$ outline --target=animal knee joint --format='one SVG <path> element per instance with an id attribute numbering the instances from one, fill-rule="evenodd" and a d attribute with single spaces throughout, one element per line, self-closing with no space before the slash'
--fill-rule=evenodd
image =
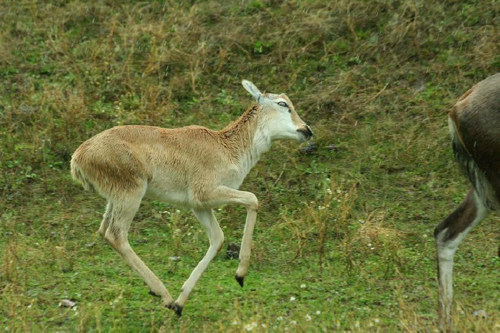
<path id="1" fill-rule="evenodd" d="M 224 241 L 224 234 L 221 232 L 220 234 L 214 242 L 213 246 L 214 245 L 217 249 L 217 252 L 219 252 L 223 245 Z"/>
<path id="2" fill-rule="evenodd" d="M 258 200 L 256 196 L 252 194 L 252 197 L 249 203 L 248 208 L 254 210 L 258 210 L 259 206 L 259 204 Z"/>
<path id="3" fill-rule="evenodd" d="M 122 246 L 125 242 L 124 243 L 124 238 L 120 235 L 116 233 L 110 228 L 108 228 L 104 235 L 104 238 L 113 248 L 117 249 Z"/>

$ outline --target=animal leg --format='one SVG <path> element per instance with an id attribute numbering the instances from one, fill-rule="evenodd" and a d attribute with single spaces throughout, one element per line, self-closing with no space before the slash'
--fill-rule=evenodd
<path id="1" fill-rule="evenodd" d="M 243 234 L 239 258 L 240 262 L 235 277 L 238 283 L 243 287 L 244 276 L 246 276 L 249 264 L 251 249 L 252 238 L 257 215 L 258 201 L 256 197 L 253 193 L 231 189 L 227 187 L 221 186 L 213 193 L 213 196 L 210 201 L 210 205 L 214 208 L 223 204 L 239 204 L 244 205 L 247 209 L 246 221 Z"/>
<path id="2" fill-rule="evenodd" d="M 482 202 L 475 191 L 471 188 L 466 197 L 459 207 L 440 224 L 436 228 L 434 234 L 437 252 L 438 274 L 439 285 L 438 292 L 438 323 L 440 331 L 451 331 L 452 327 L 451 312 L 451 306 L 453 295 L 453 272 L 454 256 L 457 249 L 460 244 L 469 232 L 488 215 L 489 211 Z"/>
<path id="3" fill-rule="evenodd" d="M 193 212 L 208 234 L 210 245 L 206 254 L 193 271 L 189 277 L 182 286 L 181 293 L 175 302 L 173 308 L 179 316 L 182 314 L 182 310 L 187 299 L 203 273 L 219 251 L 223 244 L 224 239 L 224 235 L 213 213 L 212 209 L 199 210 L 193 209 Z"/>
<path id="4" fill-rule="evenodd" d="M 139 192 L 134 195 L 128 195 L 126 198 L 119 201 L 114 201 L 112 205 L 112 219 L 105 233 L 104 237 L 108 242 L 120 255 L 131 268 L 136 271 L 149 287 L 151 293 L 162 298 L 164 304 L 168 307 L 172 307 L 173 299 L 163 284 L 135 253 L 128 242 L 128 233 L 130 225 L 139 207 L 144 191 Z"/>
<path id="5" fill-rule="evenodd" d="M 257 215 L 257 211 L 253 209 L 247 209 L 246 223 L 245 224 L 240 251 L 239 258 L 239 263 L 235 278 L 242 288 L 244 283 L 244 278 L 247 274 L 250 259 L 252 238 Z"/>
<path id="6" fill-rule="evenodd" d="M 106 210 L 103 216 L 103 219 L 101 223 L 100 227 L 98 231 L 101 236 L 104 237 L 107 229 L 109 226 L 112 216 L 112 208 L 113 206 L 111 201 L 108 201 L 106 208 Z"/>

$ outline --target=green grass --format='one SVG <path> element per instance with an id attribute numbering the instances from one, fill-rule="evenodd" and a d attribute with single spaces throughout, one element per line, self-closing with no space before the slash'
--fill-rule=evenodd
<path id="1" fill-rule="evenodd" d="M 436 331 L 437 310 L 433 228 L 462 201 L 468 185 L 453 162 L 445 115 L 455 100 L 473 84 L 499 70 L 496 1 L 436 1 L 432 5 L 416 1 L 277 1 L 196 1 L 183 5 L 175 1 L 161 2 L 4 1 L 0 3 L 0 299 L 0 328 L 9 331 L 270 331 Z M 71 154 L 83 141 L 107 128 L 122 124 L 141 124 L 171 127 L 198 124 L 218 130 L 241 114 L 252 101 L 240 84 L 241 79 L 250 79 L 263 91 L 289 94 L 302 118 L 313 128 L 318 151 L 308 155 L 301 154 L 294 142 L 277 142 L 251 172 L 241 188 L 254 192 L 261 202 L 254 239 L 251 266 L 243 289 L 233 280 L 238 261 L 226 259 L 224 247 L 195 288 L 181 318 L 163 308 L 161 301 L 148 295 L 146 286 L 96 233 L 106 202 L 72 181 L 68 171 Z M 160 202 L 144 201 L 132 226 L 130 238 L 134 249 L 163 281 L 174 297 L 208 247 L 208 239 L 191 213 Z M 454 315 L 457 331 L 493 331 L 499 329 L 498 242 L 498 216 L 491 216 L 472 232 L 456 254 Z M 240 207 L 224 207 L 215 213 L 229 242 L 240 242 L 246 212 Z M 64 298 L 78 303 L 72 310 L 58 306 Z M 472 312 L 483 309 L 489 316 L 477 319 Z M 180 255 L 180 262 L 168 259 Z"/>

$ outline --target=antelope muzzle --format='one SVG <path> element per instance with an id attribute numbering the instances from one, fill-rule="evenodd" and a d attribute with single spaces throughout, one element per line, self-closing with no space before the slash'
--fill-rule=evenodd
<path id="1" fill-rule="evenodd" d="M 311 129 L 308 125 L 304 125 L 306 126 L 297 130 L 299 132 L 304 136 L 305 140 L 309 140 L 313 135 L 313 131 Z"/>

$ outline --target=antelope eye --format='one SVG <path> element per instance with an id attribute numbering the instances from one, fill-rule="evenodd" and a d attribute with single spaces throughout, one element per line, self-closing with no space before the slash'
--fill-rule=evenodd
<path id="1" fill-rule="evenodd" d="M 276 103 L 279 105 L 283 107 L 289 108 L 288 107 L 287 103 L 283 102 L 278 102 L 280 103 Z"/>

